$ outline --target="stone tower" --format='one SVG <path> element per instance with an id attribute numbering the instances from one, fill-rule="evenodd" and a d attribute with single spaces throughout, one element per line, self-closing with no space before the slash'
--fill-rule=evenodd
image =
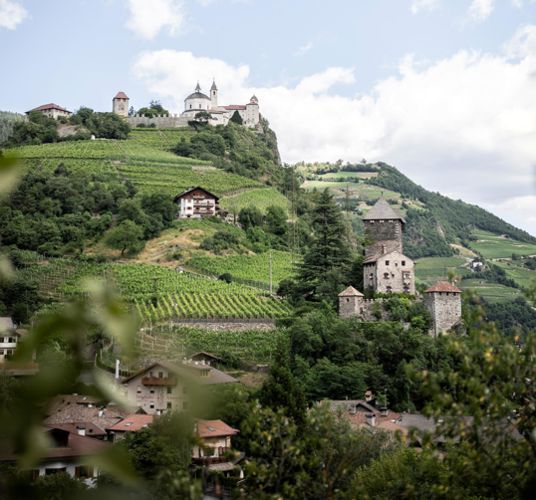
<path id="1" fill-rule="evenodd" d="M 393 251 L 403 252 L 402 243 L 402 235 L 405 223 L 405 219 L 391 207 L 385 198 L 381 197 L 362 219 L 364 223 L 366 232 L 372 243 L 366 247 L 365 256 L 374 254 L 381 250 L 385 253 Z"/>
<path id="2" fill-rule="evenodd" d="M 433 322 L 431 333 L 435 337 L 444 332 L 449 330 L 460 322 L 462 314 L 461 299 L 461 290 L 450 283 L 441 281 L 426 290 L 424 302 L 432 318 Z"/>
<path id="3" fill-rule="evenodd" d="M 120 91 L 116 95 L 113 99 L 113 113 L 124 117 L 128 117 L 129 109 L 129 98 L 124 92 Z"/>
<path id="4" fill-rule="evenodd" d="M 361 316 L 363 312 L 363 307 L 364 295 L 357 290 L 351 286 L 350 286 L 338 295 L 339 299 L 339 316 L 345 318 L 352 317 Z"/>
<path id="5" fill-rule="evenodd" d="M 211 108 L 213 109 L 217 108 L 218 104 L 218 90 L 214 79 L 211 87 L 210 90 Z"/>

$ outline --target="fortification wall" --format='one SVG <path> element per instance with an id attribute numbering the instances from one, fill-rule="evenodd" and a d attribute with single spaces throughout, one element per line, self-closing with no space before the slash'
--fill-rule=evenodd
<path id="1" fill-rule="evenodd" d="M 140 115 L 136 115 L 125 118 L 131 127 L 135 127 L 143 124 L 148 127 L 153 125 L 157 128 L 173 128 L 184 127 L 188 126 L 188 118 L 183 116 L 177 115 L 164 116 L 148 117 Z"/>

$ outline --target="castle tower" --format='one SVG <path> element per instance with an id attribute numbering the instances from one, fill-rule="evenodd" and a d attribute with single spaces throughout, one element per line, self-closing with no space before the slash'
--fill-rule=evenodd
<path id="1" fill-rule="evenodd" d="M 218 89 L 215 83 L 214 79 L 211 87 L 210 90 L 211 108 L 213 109 L 217 108 L 218 104 Z"/>
<path id="2" fill-rule="evenodd" d="M 382 254 L 393 251 L 403 252 L 402 237 L 405 223 L 405 219 L 391 207 L 385 198 L 380 197 L 376 203 L 367 213 L 362 219 L 364 223 L 367 234 L 372 243 L 366 247 L 365 256 L 376 253 L 383 248 Z"/>
<path id="3" fill-rule="evenodd" d="M 431 333 L 435 338 L 441 333 L 446 332 L 460 322 L 462 314 L 461 299 L 461 290 L 450 283 L 441 281 L 426 290 L 424 302 L 432 318 L 433 322 Z"/>
<path id="4" fill-rule="evenodd" d="M 363 312 L 363 305 L 364 295 L 357 290 L 351 286 L 350 286 L 338 295 L 339 299 L 339 316 L 345 318 L 361 316 Z"/>
<path id="5" fill-rule="evenodd" d="M 128 117 L 129 109 L 129 98 L 124 92 L 120 91 L 116 95 L 113 99 L 113 113 L 124 117 Z"/>
<path id="6" fill-rule="evenodd" d="M 246 104 L 245 117 L 244 124 L 249 127 L 254 127 L 258 124 L 260 119 L 258 99 L 254 94 L 250 99 L 249 103 Z"/>

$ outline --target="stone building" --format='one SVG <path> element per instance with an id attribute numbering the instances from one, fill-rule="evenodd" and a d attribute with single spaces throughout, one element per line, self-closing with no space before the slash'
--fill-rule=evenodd
<path id="1" fill-rule="evenodd" d="M 415 294 L 414 262 L 403 254 L 402 236 L 405 224 L 404 218 L 392 208 L 382 196 L 363 218 L 367 236 L 370 242 L 365 249 L 365 254 L 363 272 L 364 288 L 375 292 L 386 293 L 393 292 Z"/>
<path id="2" fill-rule="evenodd" d="M 119 92 L 113 99 L 113 112 L 125 117 L 130 125 L 134 127 L 141 125 L 159 128 L 175 128 L 188 126 L 188 122 L 194 119 L 198 112 L 207 112 L 210 116 L 209 125 L 226 125 L 236 111 L 239 114 L 245 127 L 256 128 L 260 121 L 259 103 L 257 98 L 254 94 L 246 104 L 218 105 L 218 89 L 214 80 L 210 90 L 210 96 L 202 92 L 201 86 L 197 83 L 194 91 L 184 99 L 184 111 L 179 115 L 172 115 L 149 117 L 138 115 L 128 116 L 128 97 L 123 92 Z"/>
<path id="3" fill-rule="evenodd" d="M 426 290 L 424 302 L 433 320 L 432 330 L 431 332 L 434 337 L 449 330 L 458 324 L 461 320 L 462 313 L 461 294 L 461 289 L 450 283 L 441 281 Z"/>
<path id="4" fill-rule="evenodd" d="M 363 315 L 363 307 L 364 295 L 353 287 L 349 286 L 342 292 L 338 295 L 339 299 L 339 315 L 344 318 L 359 316 Z"/>
<path id="5" fill-rule="evenodd" d="M 34 112 L 39 112 L 44 115 L 50 118 L 57 119 L 61 117 L 68 118 L 73 113 L 58 105 L 53 103 L 42 105 L 31 110 L 25 113 L 28 114 Z"/>
<path id="6" fill-rule="evenodd" d="M 113 113 L 123 117 L 128 117 L 129 111 L 129 98 L 124 92 L 120 91 L 115 96 L 112 101 L 113 107 Z"/>

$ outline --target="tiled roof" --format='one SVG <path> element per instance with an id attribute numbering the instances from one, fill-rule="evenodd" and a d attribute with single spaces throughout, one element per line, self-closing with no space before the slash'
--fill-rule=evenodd
<path id="1" fill-rule="evenodd" d="M 246 105 L 227 105 L 223 107 L 227 110 L 244 110 L 246 109 Z"/>
<path id="2" fill-rule="evenodd" d="M 380 197 L 374 206 L 363 216 L 362 220 L 400 220 L 405 223 L 405 219 L 396 211 L 390 205 L 384 197 Z"/>
<path id="3" fill-rule="evenodd" d="M 108 430 L 113 431 L 125 432 L 130 431 L 136 431 L 148 426 L 152 424 L 154 419 L 154 415 L 138 414 L 131 414 L 126 417 L 122 420 L 114 425 L 108 428 Z"/>
<path id="4" fill-rule="evenodd" d="M 31 110 L 32 111 L 42 111 L 52 109 L 54 109 L 70 113 L 68 110 L 58 105 L 53 103 L 49 103 L 49 104 L 42 105 Z"/>
<path id="5" fill-rule="evenodd" d="M 432 286 L 426 290 L 426 293 L 442 292 L 461 293 L 463 292 L 459 289 L 459 288 L 452 284 L 444 281 L 439 281 Z"/>
<path id="6" fill-rule="evenodd" d="M 187 194 L 195 190 L 201 190 L 207 194 L 208 195 L 212 197 L 216 200 L 219 200 L 219 197 L 215 195 L 207 190 L 199 186 L 197 186 L 188 189 L 179 194 L 175 196 L 174 200 L 175 202 Z"/>
<path id="7" fill-rule="evenodd" d="M 363 297 L 364 295 L 353 287 L 351 286 L 349 286 L 342 292 L 337 296 L 342 297 L 359 296 Z"/>
<path id="8" fill-rule="evenodd" d="M 227 436 L 231 436 L 236 435 L 239 431 L 231 427 L 221 420 L 202 420 L 200 419 L 196 421 L 197 427 L 197 435 L 201 438 L 222 437 Z"/>
<path id="9" fill-rule="evenodd" d="M 120 99 L 129 99 L 127 95 L 123 92 L 121 91 L 116 94 L 115 98 Z"/>

